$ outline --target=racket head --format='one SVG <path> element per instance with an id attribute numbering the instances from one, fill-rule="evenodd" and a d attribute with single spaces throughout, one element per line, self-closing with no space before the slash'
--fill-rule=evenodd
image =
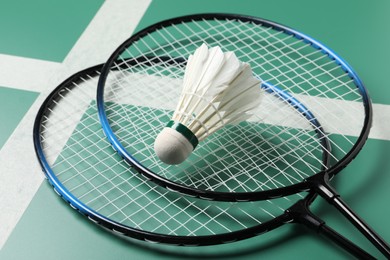
<path id="1" fill-rule="evenodd" d="M 372 121 L 371 103 L 365 86 L 351 67 L 330 49 L 308 36 L 282 25 L 259 18 L 229 14 L 198 14 L 171 19 L 152 25 L 129 38 L 111 55 L 104 67 L 98 83 L 97 100 L 99 116 L 104 131 L 114 148 L 124 159 L 142 174 L 156 183 L 172 190 L 208 199 L 231 201 L 260 200 L 283 196 L 310 189 L 312 184 L 306 180 L 315 175 L 324 174 L 329 178 L 336 174 L 356 156 L 366 141 Z M 236 126 L 229 126 L 210 136 L 198 146 L 186 162 L 178 166 L 169 166 L 159 162 L 154 153 L 153 140 L 169 120 L 180 95 L 180 83 L 184 74 L 185 60 L 203 42 L 211 46 L 219 45 L 224 51 L 234 51 L 238 58 L 250 64 L 255 75 L 268 84 L 282 90 L 282 95 L 265 92 L 262 103 L 251 119 Z M 321 128 L 322 135 L 318 135 L 319 127 L 312 123 L 306 112 L 313 115 Z M 300 110 L 289 102 L 292 98 L 306 109 Z M 291 98 L 280 98 L 285 95 Z M 109 85 L 108 80 L 115 83 Z"/>
<path id="2" fill-rule="evenodd" d="M 273 200 L 250 202 L 224 202 L 203 200 L 172 192 L 145 179 L 132 168 L 114 151 L 101 130 L 96 105 L 96 85 L 102 64 L 74 74 L 62 83 L 49 95 L 40 108 L 34 124 L 33 135 L 36 154 L 48 181 L 56 193 L 74 209 L 93 222 L 115 233 L 148 242 L 178 245 L 210 245 L 231 242 L 255 236 L 270 231 L 292 220 L 286 210 L 298 200 L 303 198 L 305 194 L 298 194 Z"/>

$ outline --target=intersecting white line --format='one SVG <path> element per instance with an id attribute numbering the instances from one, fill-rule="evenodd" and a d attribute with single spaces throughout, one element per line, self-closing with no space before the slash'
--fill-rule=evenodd
<path id="1" fill-rule="evenodd" d="M 62 64 L 57 62 L 47 61 L 29 58 L 15 56 L 3 54 L 0 54 L 0 69 L 1 73 L 0 82 L 0 86 L 8 87 L 25 90 L 33 91 L 37 92 L 41 92 L 48 87 L 48 76 L 53 75 L 59 68 L 60 70 Z"/>
<path id="2" fill-rule="evenodd" d="M 0 85 L 25 90 L 41 92 L 39 96 L 0 151 L 0 189 L 1 193 L 0 200 L 1 209 L 0 218 L 0 251 L 6 241 L 35 194 L 43 180 L 43 175 L 36 159 L 32 141 L 32 126 L 37 112 L 45 97 L 62 81 L 69 76 L 80 70 L 106 61 L 111 53 L 126 39 L 130 36 L 152 0 L 141 1 L 133 0 L 118 0 L 116 1 L 105 1 L 86 29 L 62 63 L 51 62 L 33 59 L 0 54 Z"/>
<path id="3" fill-rule="evenodd" d="M 354 101 L 338 100 L 333 99 L 329 100 L 325 98 L 298 94 L 294 94 L 295 97 L 309 108 L 309 110 L 317 111 L 325 108 L 329 111 L 330 119 L 322 118 L 318 118 L 324 128 L 333 133 L 331 129 L 336 129 L 339 133 L 352 136 L 359 136 L 361 128 L 361 122 L 363 122 L 363 118 L 358 118 L 357 123 L 350 121 L 349 109 L 343 115 L 343 110 L 339 108 L 344 106 L 359 111 L 362 104 Z M 390 140 L 390 105 L 377 104 L 373 104 L 373 111 L 374 115 L 373 120 L 373 125 L 371 129 L 369 137 L 373 139 Z M 271 115 L 273 116 L 264 117 L 264 122 L 271 125 L 285 121 L 285 126 L 294 128 L 302 126 L 296 123 L 295 118 L 289 121 L 281 120 L 282 114 L 273 113 L 270 109 L 274 109 L 267 106 L 265 99 L 254 114 L 261 115 Z M 159 109 L 174 110 L 176 105 L 171 103 L 165 103 L 157 104 L 154 107 L 146 98 L 145 100 L 137 99 L 131 105 L 142 106 Z M 151 75 L 147 75 L 151 79 L 147 82 L 155 82 L 157 81 L 162 84 L 173 84 L 180 86 L 182 82 L 178 79 L 174 79 L 167 77 L 162 77 Z M 127 94 L 122 96 L 116 96 L 115 102 L 119 104 L 130 104 Z M 133 73 L 130 80 L 134 81 L 147 77 L 144 75 Z M 331 120 L 335 113 L 339 116 L 338 121 Z M 324 122 L 336 124 L 333 126 L 324 125 Z M 165 95 L 176 95 L 176 93 L 165 93 Z M 154 86 L 152 83 L 149 87 Z"/>

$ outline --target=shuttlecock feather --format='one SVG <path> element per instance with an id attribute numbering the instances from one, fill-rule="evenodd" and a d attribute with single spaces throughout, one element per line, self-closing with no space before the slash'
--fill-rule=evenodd
<path id="1" fill-rule="evenodd" d="M 258 106 L 261 100 L 260 80 L 254 77 L 249 64 L 239 61 L 233 52 L 223 52 L 220 47 L 213 47 L 209 49 L 204 43 L 189 58 L 187 64 L 183 81 L 183 89 L 176 109 L 171 120 L 157 137 L 154 146 L 155 151 L 160 160 L 168 164 L 178 164 L 184 161 L 191 153 L 195 148 L 197 144 L 216 131 L 228 124 L 234 124 L 246 120 L 252 115 L 251 111 Z"/>

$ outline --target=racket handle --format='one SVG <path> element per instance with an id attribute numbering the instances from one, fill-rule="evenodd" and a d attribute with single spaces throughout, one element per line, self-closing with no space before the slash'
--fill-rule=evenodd
<path id="1" fill-rule="evenodd" d="M 358 259 L 376 259 L 365 251 L 337 232 L 325 224 L 325 222 L 313 214 L 309 209 L 309 205 L 310 201 L 300 200 L 287 210 L 288 212 L 295 223 L 299 223 L 304 225 L 314 230 L 318 233 L 328 238 L 333 242 L 354 256 Z"/>
<path id="2" fill-rule="evenodd" d="M 318 230 L 319 233 L 325 236 L 334 242 L 338 245 L 346 250 L 359 259 L 377 259 L 364 251 L 359 247 L 354 244 L 349 240 L 343 236 L 338 233 L 334 230 L 325 224 L 323 224 Z"/>
<path id="3" fill-rule="evenodd" d="M 384 256 L 388 259 L 390 259 L 390 248 L 389 244 L 374 231 L 366 222 L 353 212 L 353 210 L 338 196 L 336 196 L 329 202 L 333 205 L 360 231 L 379 251 L 381 251 Z"/>
<path id="4" fill-rule="evenodd" d="M 356 214 L 353 211 L 340 197 L 338 193 L 330 186 L 328 182 L 328 178 L 324 175 L 325 176 L 318 175 L 317 177 L 316 175 L 309 178 L 312 183 L 316 189 L 317 193 L 320 195 L 341 212 L 361 233 L 388 259 L 390 259 L 390 247 L 388 243 L 382 238 L 362 219 Z"/>

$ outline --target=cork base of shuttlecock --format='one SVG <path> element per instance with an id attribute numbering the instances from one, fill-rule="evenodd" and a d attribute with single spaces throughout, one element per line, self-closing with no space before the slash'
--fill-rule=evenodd
<path id="1" fill-rule="evenodd" d="M 167 164 L 173 165 L 182 163 L 185 159 L 186 160 L 193 150 L 194 148 L 190 141 L 179 132 L 174 129 L 167 127 L 165 127 L 157 137 L 154 144 L 154 149 L 156 154 L 161 161 Z"/>

